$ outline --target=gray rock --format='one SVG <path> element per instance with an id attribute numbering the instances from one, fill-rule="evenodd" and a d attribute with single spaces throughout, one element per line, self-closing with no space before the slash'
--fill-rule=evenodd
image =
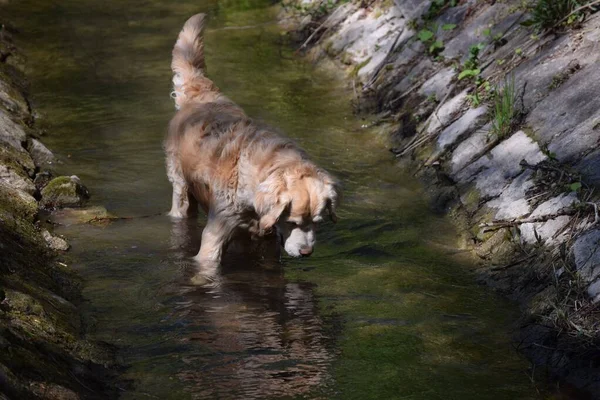
<path id="1" fill-rule="evenodd" d="M 31 223 L 35 220 L 38 210 L 38 204 L 35 198 L 31 195 L 25 192 L 7 184 L 0 182 L 0 219 L 5 222 L 9 220 L 22 219 Z"/>
<path id="2" fill-rule="evenodd" d="M 48 245 L 48 247 L 54 250 L 59 251 L 67 251 L 70 247 L 67 241 L 60 237 L 51 235 L 47 230 L 42 231 L 42 236 Z"/>
<path id="3" fill-rule="evenodd" d="M 454 58 L 468 55 L 470 47 L 486 40 L 482 33 L 484 29 L 490 27 L 499 15 L 506 15 L 510 5 L 499 3 L 493 5 L 483 9 L 474 19 L 470 20 L 467 26 L 462 28 L 458 34 L 451 40 L 445 44 L 445 49 L 442 54 L 445 58 Z"/>
<path id="4" fill-rule="evenodd" d="M 53 163 L 54 159 L 54 154 L 43 144 L 39 140 L 35 139 L 31 139 L 29 147 L 29 152 L 34 161 L 36 166 L 43 167 Z"/>
<path id="5" fill-rule="evenodd" d="M 595 185 L 600 187 L 600 150 L 596 150 L 584 157 L 576 166 L 577 169 L 580 170 L 584 178 L 587 182 Z"/>
<path id="6" fill-rule="evenodd" d="M 554 91 L 552 95 L 547 97 L 534 108 L 527 119 L 527 124 L 533 127 L 536 135 L 542 144 L 547 144 L 550 151 L 554 152 L 559 160 L 570 161 L 579 157 L 582 150 L 587 150 L 590 146 L 596 146 L 600 135 L 598 130 L 600 102 L 600 70 L 596 66 L 590 65 L 571 77 L 568 84 L 564 84 Z M 581 139 L 573 140 L 575 134 L 581 135 Z M 581 140 L 581 144 L 576 143 Z"/>
<path id="7" fill-rule="evenodd" d="M 582 278 L 589 282 L 594 282 L 600 277 L 600 229 L 593 229 L 578 237 L 572 248 L 574 259 L 576 269 Z M 595 282 L 588 289 L 588 293 L 592 298 L 596 298 L 600 293 L 600 282 Z"/>
<path id="8" fill-rule="evenodd" d="M 20 170 L 13 167 L 2 164 L 0 164 L 0 182 L 1 182 L 7 185 L 23 191 L 31 195 L 32 195 L 36 192 L 36 188 L 31 180 L 23 170 Z"/>
<path id="9" fill-rule="evenodd" d="M 15 169 L 22 170 L 29 176 L 33 176 L 35 172 L 36 167 L 31 157 L 28 152 L 21 148 L 20 149 L 16 149 L 11 146 L 4 146 L 0 145 L 0 163 L 5 165 L 14 167 Z"/>
<path id="10" fill-rule="evenodd" d="M 434 96 L 437 101 L 441 101 L 445 97 L 448 92 L 450 88 L 450 82 L 455 75 L 457 74 L 454 67 L 449 67 L 439 71 L 426 81 L 419 89 L 418 93 L 426 97 Z"/>
<path id="11" fill-rule="evenodd" d="M 89 193 L 86 187 L 81 182 L 78 177 L 74 176 L 69 177 L 65 176 L 61 176 L 51 180 L 41 192 L 42 196 L 41 203 L 42 207 L 49 208 L 76 207 L 82 206 L 89 197 Z"/>
<path id="12" fill-rule="evenodd" d="M 600 141 L 600 110 L 599 110 L 586 119 L 581 121 L 573 130 L 570 130 L 564 134 L 557 137 L 551 141 L 548 147 L 549 151 L 555 153 L 558 160 L 565 163 L 571 163 L 576 162 L 591 149 L 596 147 Z M 600 86 L 597 88 L 600 90 Z"/>
<path id="13" fill-rule="evenodd" d="M 344 57 L 347 62 L 360 66 L 357 72 L 359 77 L 367 78 L 376 70 L 386 58 L 393 44 L 405 41 L 415 33 L 404 29 L 406 21 L 396 7 L 391 7 L 384 9 L 378 7 L 370 12 L 365 9 L 359 9 L 339 24 L 339 28 L 328 41 L 329 52 L 335 54 L 344 52 Z M 401 39 L 402 35 L 406 38 Z"/>
<path id="14" fill-rule="evenodd" d="M 570 222 L 570 217 L 566 216 L 561 216 L 554 219 L 549 220 L 545 222 L 533 223 L 524 224 L 520 226 L 521 238 L 522 242 L 532 244 L 537 242 L 536 234 L 547 245 L 557 242 L 557 236 L 566 226 Z M 570 206 L 575 203 L 579 202 L 576 193 L 571 193 L 567 194 L 562 194 L 539 205 L 530 216 L 529 218 L 533 218 L 556 214 L 562 209 Z"/>
<path id="15" fill-rule="evenodd" d="M 343 4 L 338 7 L 329 15 L 324 23 L 324 27 L 329 29 L 334 27 L 342 22 L 347 18 L 353 13 L 356 12 L 356 6 L 353 2 L 348 2 Z"/>
<path id="16" fill-rule="evenodd" d="M 449 8 L 437 18 L 438 29 L 436 33 L 436 39 L 445 42 L 447 42 L 459 29 L 458 25 L 463 22 L 468 10 L 472 7 L 474 1 L 470 0 L 467 5 L 465 4 Z M 444 30 L 443 26 L 447 24 L 454 24 L 458 26 L 453 30 Z"/>
<path id="17" fill-rule="evenodd" d="M 487 206 L 498 210 L 495 216 L 496 219 L 513 219 L 523 217 L 527 215 L 532 211 L 526 199 L 526 192 L 535 185 L 532 178 L 533 172 L 530 170 L 526 170 L 515 178 L 508 187 L 504 189 L 499 197 L 488 202 Z"/>
<path id="18" fill-rule="evenodd" d="M 409 70 L 404 73 L 404 77 L 395 86 L 393 90 L 397 93 L 402 94 L 409 90 L 427 76 L 433 71 L 433 62 L 428 58 L 422 60 Z M 418 42 L 404 47 L 400 55 L 405 55 L 414 59 L 420 52 L 419 48 L 423 47 L 422 43 Z M 396 61 L 395 68 L 402 66 L 403 62 L 399 63 Z M 398 60 L 400 60 L 399 56 Z"/>
<path id="19" fill-rule="evenodd" d="M 422 15 L 428 11 L 431 5 L 431 0 L 394 0 L 395 6 L 404 17 L 409 20 L 414 19 L 419 19 Z"/>
<path id="20" fill-rule="evenodd" d="M 8 111 L 19 114 L 25 116 L 29 116 L 29 108 L 28 104 L 20 90 L 19 90 L 8 82 L 4 80 L 0 79 L 0 102 Z"/>
<path id="21" fill-rule="evenodd" d="M 488 111 L 488 107 L 484 105 L 475 109 L 470 109 L 460 118 L 445 129 L 443 130 L 438 139 L 437 143 L 440 150 L 452 145 L 474 131 L 476 129 L 481 127 L 487 118 Z"/>
<path id="22" fill-rule="evenodd" d="M 14 122 L 10 116 L 2 109 L 0 107 L 0 144 L 4 143 L 11 146 L 18 151 L 25 152 L 23 145 L 27 139 L 27 135 L 25 130 L 23 126 Z"/>
<path id="23" fill-rule="evenodd" d="M 520 162 L 523 160 L 530 164 L 535 165 L 547 158 L 540 150 L 538 144 L 531 139 L 524 132 L 519 131 L 495 147 L 488 153 L 467 167 L 458 175 L 458 179 L 465 180 L 474 178 L 478 190 L 486 197 L 494 197 L 499 196 L 512 179 L 522 172 L 522 168 Z"/>
<path id="24" fill-rule="evenodd" d="M 467 90 L 465 90 L 444 103 L 437 112 L 434 112 L 429 119 L 429 125 L 427 128 L 427 133 L 432 134 L 449 125 L 460 112 L 467 100 Z"/>
<path id="25" fill-rule="evenodd" d="M 461 172 L 472 162 L 478 158 L 481 157 L 488 143 L 490 124 L 488 124 L 481 129 L 476 131 L 469 137 L 461 142 L 454 151 L 450 163 L 452 177 L 456 179 Z"/>

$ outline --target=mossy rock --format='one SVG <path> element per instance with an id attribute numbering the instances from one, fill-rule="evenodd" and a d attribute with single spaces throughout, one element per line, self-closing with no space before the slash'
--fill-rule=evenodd
<path id="1" fill-rule="evenodd" d="M 37 215 L 37 203 L 34 197 L 29 194 L 0 182 L 0 215 L 4 217 L 4 220 L 10 219 L 25 220 L 23 221 L 33 222 Z"/>
<path id="2" fill-rule="evenodd" d="M 15 169 L 22 169 L 27 176 L 32 177 L 35 172 L 35 168 L 34 162 L 30 155 L 24 149 L 18 150 L 10 146 L 0 146 L 0 163 L 11 167 Z"/>
<path id="3" fill-rule="evenodd" d="M 74 176 L 69 177 L 65 176 L 59 176 L 59 177 L 52 179 L 44 188 L 41 192 L 42 197 L 41 202 L 42 207 L 47 208 L 79 207 L 82 206 L 89 197 L 89 193 L 86 187 L 81 182 L 78 177 Z"/>

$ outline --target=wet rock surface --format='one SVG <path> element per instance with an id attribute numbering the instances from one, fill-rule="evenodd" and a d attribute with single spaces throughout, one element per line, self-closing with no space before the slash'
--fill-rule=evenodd
<path id="1" fill-rule="evenodd" d="M 41 191 L 41 206 L 47 208 L 54 208 L 77 207 L 82 206 L 89 197 L 89 193 L 86 187 L 82 184 L 80 179 L 76 176 L 60 176 L 49 181 Z"/>
<path id="2" fill-rule="evenodd" d="M 598 205 L 600 198 L 596 190 L 600 181 L 600 71 L 597 67 L 600 56 L 600 14 L 588 12 L 579 24 L 539 33 L 520 23 L 529 18 L 528 10 L 520 1 L 492 2 L 417 2 L 410 0 L 397 0 L 393 2 L 347 3 L 332 12 L 326 31 L 308 52 L 315 61 L 327 56 L 339 62 L 358 97 L 357 110 L 374 112 L 390 123 L 391 148 L 404 166 L 417 167 L 436 206 L 443 196 L 443 209 L 450 209 L 476 254 L 481 257 L 481 280 L 521 302 L 524 311 L 523 352 L 538 364 L 599 399 L 600 392 L 588 389 L 600 386 L 597 370 L 590 366 L 600 353 L 589 346 L 600 348 L 600 332 L 598 325 L 600 286 L 597 254 L 600 250 Z M 497 100 L 509 92 L 513 81 L 510 110 L 499 109 Z M 562 304 L 560 312 L 548 305 L 553 301 Z M 411 121 L 417 126 L 408 132 L 405 121 Z M 458 78 L 466 71 L 477 78 Z M 552 300 L 544 299 L 551 292 Z"/>
<path id="3" fill-rule="evenodd" d="M 89 194 L 76 177 L 60 177 L 52 181 L 50 172 L 45 170 L 54 160 L 53 154 L 37 139 L 30 137 L 35 131 L 35 125 L 24 90 L 25 85 L 22 75 L 21 58 L 3 24 L 0 39 L 0 53 L 5 55 L 0 62 L 0 399 L 75 399 L 114 398 L 116 394 L 111 383 L 115 379 L 111 369 L 114 365 L 112 349 L 87 340 L 83 336 L 85 329 L 77 306 L 81 301 L 79 280 L 65 263 L 59 260 L 56 251 L 66 251 L 69 246 L 66 241 L 38 227 L 40 205 L 36 199 L 46 189 L 46 201 L 54 206 L 80 205 Z"/>

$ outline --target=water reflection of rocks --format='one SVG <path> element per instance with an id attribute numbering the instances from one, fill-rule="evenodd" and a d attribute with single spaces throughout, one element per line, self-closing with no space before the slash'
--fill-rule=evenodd
<path id="1" fill-rule="evenodd" d="M 321 319 L 315 313 L 315 301 L 310 285 L 285 281 L 280 263 L 273 257 L 265 256 L 268 252 L 260 248 L 248 253 L 245 245 L 243 250 L 230 248 L 223 262 L 217 285 L 198 287 L 183 284 L 180 288 L 181 295 L 174 304 L 173 317 L 187 320 L 186 335 L 181 337 L 181 344 L 196 345 L 197 351 L 185 353 L 181 361 L 187 366 L 178 371 L 178 378 L 187 384 L 194 399 L 262 399 L 271 397 L 294 396 L 322 391 L 328 380 L 328 369 L 333 357 Z M 185 268 L 194 269 L 190 259 L 199 246 L 200 229 L 196 223 L 182 222 L 173 224 L 172 245 L 179 263 L 187 264 Z"/>

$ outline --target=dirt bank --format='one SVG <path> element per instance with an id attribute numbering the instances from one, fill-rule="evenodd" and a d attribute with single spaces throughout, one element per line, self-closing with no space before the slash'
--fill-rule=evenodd
<path id="1" fill-rule="evenodd" d="M 599 349 L 600 239 L 597 190 L 600 180 L 600 71 L 597 67 L 600 54 L 600 15 L 593 6 L 563 9 L 552 8 L 550 2 L 447 0 L 424 1 L 406 0 L 361 2 L 309 1 L 284 1 L 282 19 L 291 35 L 317 64 L 335 62 L 355 92 L 355 108 L 380 128 L 401 168 L 412 168 L 427 184 L 434 208 L 452 215 L 463 234 L 462 245 L 472 249 L 481 259 L 479 279 L 521 303 L 523 315 L 518 336 L 519 349 L 537 365 L 543 366 L 563 381 L 600 399 Z"/>
<path id="2" fill-rule="evenodd" d="M 69 248 L 65 240 L 54 236 L 41 224 L 39 214 L 40 204 L 53 207 L 72 205 L 69 201 L 83 201 L 86 194 L 75 177 L 59 177 L 52 180 L 51 167 L 58 161 L 40 140 L 41 132 L 36 129 L 35 115 L 28 101 L 23 59 L 11 39 L 15 31 L 3 23 L 0 32 L 0 399 L 56 399 L 109 398 L 115 396 L 111 369 L 114 365 L 111 348 L 85 339 L 86 322 L 77 308 L 81 301 L 80 282 L 66 264 L 63 252 Z"/>

